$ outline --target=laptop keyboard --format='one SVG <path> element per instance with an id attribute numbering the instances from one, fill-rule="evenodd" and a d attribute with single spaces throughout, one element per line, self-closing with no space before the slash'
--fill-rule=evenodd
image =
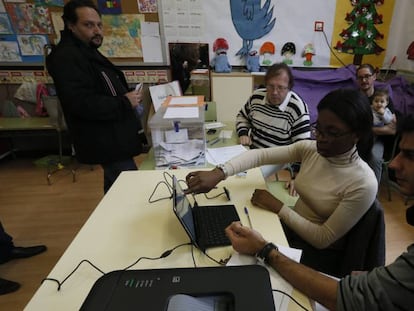
<path id="1" fill-rule="evenodd" d="M 201 206 L 194 208 L 194 212 L 196 225 L 197 235 L 199 239 L 199 243 L 203 245 L 204 247 L 230 245 L 230 241 L 225 234 L 225 228 L 234 221 L 238 221 L 239 218 L 235 208 L 233 205 L 225 205 L 223 206 Z"/>

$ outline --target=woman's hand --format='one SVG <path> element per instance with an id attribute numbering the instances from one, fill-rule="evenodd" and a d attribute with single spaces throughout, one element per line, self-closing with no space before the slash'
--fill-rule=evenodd
<path id="1" fill-rule="evenodd" d="M 255 189 L 251 199 L 251 203 L 256 206 L 273 212 L 278 214 L 283 205 L 283 203 L 272 195 L 271 193 L 266 190 L 260 189 Z"/>
<path id="2" fill-rule="evenodd" d="M 217 168 L 210 171 L 197 171 L 189 173 L 186 177 L 186 181 L 187 183 L 188 189 L 185 190 L 185 193 L 207 193 L 217 185 L 220 181 L 225 179 L 223 171 Z"/>
<path id="3" fill-rule="evenodd" d="M 226 234 L 230 240 L 234 249 L 238 252 L 242 254 L 254 255 L 258 253 L 267 243 L 261 235 L 261 234 L 254 230 L 247 227 L 242 226 L 240 222 L 234 222 L 228 226 L 225 230 Z"/>
<path id="4" fill-rule="evenodd" d="M 294 184 L 294 179 L 292 179 L 288 181 L 285 184 L 285 189 L 288 189 L 289 191 L 289 195 L 292 196 L 296 196 L 298 195 L 295 189 Z"/>

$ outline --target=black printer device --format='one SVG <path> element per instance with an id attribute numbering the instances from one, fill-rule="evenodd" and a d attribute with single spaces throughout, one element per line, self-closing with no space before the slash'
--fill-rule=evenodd
<path id="1" fill-rule="evenodd" d="M 221 305 L 212 310 L 240 311 L 249 310 L 275 311 L 271 285 L 268 272 L 264 267 L 257 265 L 249 265 L 247 266 L 209 267 L 199 268 L 184 268 L 137 270 L 122 270 L 110 272 L 97 280 L 89 293 L 82 306 L 80 311 L 101 310 L 112 311 L 135 310 L 146 310 L 157 311 L 178 310 L 173 307 L 169 308 L 169 304 L 181 303 L 179 310 L 196 310 L 195 304 L 189 305 L 193 302 L 178 299 L 184 298 L 195 298 L 195 301 L 214 300 Z"/>

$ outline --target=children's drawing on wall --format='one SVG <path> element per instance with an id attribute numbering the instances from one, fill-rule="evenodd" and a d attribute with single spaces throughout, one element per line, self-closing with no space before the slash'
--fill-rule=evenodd
<path id="1" fill-rule="evenodd" d="M 21 53 L 21 55 L 26 56 L 43 55 L 44 53 L 44 47 L 47 43 L 48 45 L 47 38 L 48 37 L 41 35 L 18 35 L 17 38 Z"/>
<path id="2" fill-rule="evenodd" d="M 305 57 L 305 61 L 302 63 L 306 66 L 311 66 L 313 65 L 312 58 L 315 55 L 315 51 L 314 47 L 312 43 L 307 43 L 309 44 L 306 44 L 302 53 L 302 57 Z"/>
<path id="3" fill-rule="evenodd" d="M 55 36 L 56 36 L 55 43 L 56 44 L 58 44 L 60 40 L 60 32 L 64 29 L 64 25 L 63 21 L 61 17 L 62 14 L 59 12 L 51 12 L 51 18 L 53 23 Z"/>
<path id="4" fill-rule="evenodd" d="M 49 15 L 49 9 L 45 7 L 27 3 L 6 3 L 6 8 L 12 23 L 15 33 L 20 34 L 53 34 L 53 29 L 52 24 Z"/>
<path id="5" fill-rule="evenodd" d="M 268 41 L 267 41 L 263 43 L 260 49 L 260 54 L 262 57 L 262 62 L 261 62 L 263 66 L 270 66 L 273 62 L 273 57 L 275 53 L 276 49 L 274 44 L 272 42 Z"/>
<path id="6" fill-rule="evenodd" d="M 137 0 L 138 2 L 138 9 L 140 13 L 158 13 L 157 0 Z"/>
<path id="7" fill-rule="evenodd" d="M 293 64 L 292 58 L 296 53 L 296 48 L 294 43 L 292 42 L 288 42 L 284 44 L 281 50 L 281 54 L 283 58 L 283 63 L 289 65 Z"/>
<path id="8" fill-rule="evenodd" d="M 38 5 L 43 5 L 51 7 L 63 7 L 64 5 L 64 1 L 62 0 L 35 0 L 35 4 Z M 14 0 L 13 2 L 15 2 Z"/>
<path id="9" fill-rule="evenodd" d="M 99 49 L 106 57 L 127 58 L 138 58 L 143 56 L 142 51 L 142 45 L 140 36 L 141 22 L 145 20 L 143 14 L 121 14 L 119 15 L 102 15 L 102 19 L 104 27 L 103 30 L 105 39 L 102 45 Z"/>
<path id="10" fill-rule="evenodd" d="M 276 22 L 276 18 L 272 19 L 273 15 L 273 5 L 270 9 L 271 0 L 266 0 L 262 8 L 261 4 L 261 0 L 252 0 L 248 1 L 242 0 L 230 0 L 231 16 L 233 24 L 238 34 L 243 39 L 242 48 L 235 54 L 242 57 L 246 56 L 252 48 L 254 39 L 255 40 L 263 37 L 272 30 Z"/>
<path id="11" fill-rule="evenodd" d="M 260 59 L 258 51 L 254 49 L 252 49 L 248 54 L 246 58 L 246 66 L 248 71 L 251 72 L 260 72 Z"/>
<path id="12" fill-rule="evenodd" d="M 381 6 L 385 0 L 368 0 L 362 1 L 350 0 L 353 7 L 353 11 L 346 13 L 345 19 L 349 25 L 348 29 L 343 29 L 340 35 L 344 41 L 338 41 L 335 47 L 338 51 L 350 54 L 354 54 L 354 64 L 361 64 L 362 62 L 363 55 L 375 54 L 378 55 L 385 50 L 377 44 L 377 41 L 383 39 L 384 35 L 377 29 L 375 25 L 383 23 L 383 15 L 378 13 L 376 9 L 377 6 Z"/>
<path id="13" fill-rule="evenodd" d="M 13 41 L 0 41 L 0 62 L 21 62 L 22 60 L 20 56 L 20 55 L 17 42 Z"/>
<path id="14" fill-rule="evenodd" d="M 121 1 L 119 0 L 110 0 L 112 1 L 104 0 L 98 0 L 98 7 L 101 13 L 104 14 L 121 14 L 122 12 Z"/>
<path id="15" fill-rule="evenodd" d="M 0 13 L 0 34 L 13 34 L 13 30 L 7 15 L 6 13 Z"/>
<path id="16" fill-rule="evenodd" d="M 220 73 L 226 73 L 231 72 L 232 67 L 228 61 L 227 52 L 229 48 L 228 41 L 224 38 L 218 38 L 214 41 L 213 46 L 213 50 L 215 54 L 211 62 L 211 66 L 213 67 L 215 72 Z"/>

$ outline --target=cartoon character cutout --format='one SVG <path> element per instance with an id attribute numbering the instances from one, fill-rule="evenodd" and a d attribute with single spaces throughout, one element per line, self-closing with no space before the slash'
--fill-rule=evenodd
<path id="1" fill-rule="evenodd" d="M 270 66 L 272 63 L 272 58 L 275 53 L 275 45 L 271 42 L 269 41 L 265 41 L 267 42 L 264 42 L 260 49 L 260 55 L 262 55 L 263 56 L 262 65 L 266 66 Z"/>
<path id="2" fill-rule="evenodd" d="M 212 60 L 211 65 L 214 69 L 215 72 L 220 73 L 227 73 L 231 72 L 232 67 L 228 61 L 227 52 L 229 48 L 229 46 L 227 40 L 223 38 L 218 38 L 214 41 L 213 46 L 213 51 L 215 52 L 215 56 Z"/>
<path id="3" fill-rule="evenodd" d="M 248 71 L 251 72 L 260 72 L 260 58 L 258 53 L 257 50 L 251 50 L 248 54 L 246 58 L 246 66 Z"/>
<path id="4" fill-rule="evenodd" d="M 302 63 L 306 66 L 311 66 L 313 65 L 312 58 L 315 54 L 315 50 L 313 44 L 311 43 L 309 43 L 305 45 L 302 55 L 302 57 L 305 57 L 305 61 Z"/>
<path id="5" fill-rule="evenodd" d="M 296 48 L 294 43 L 292 42 L 288 42 L 284 44 L 281 51 L 281 55 L 284 57 L 283 62 L 284 63 L 288 65 L 294 64 L 293 63 L 292 58 L 296 53 Z"/>

